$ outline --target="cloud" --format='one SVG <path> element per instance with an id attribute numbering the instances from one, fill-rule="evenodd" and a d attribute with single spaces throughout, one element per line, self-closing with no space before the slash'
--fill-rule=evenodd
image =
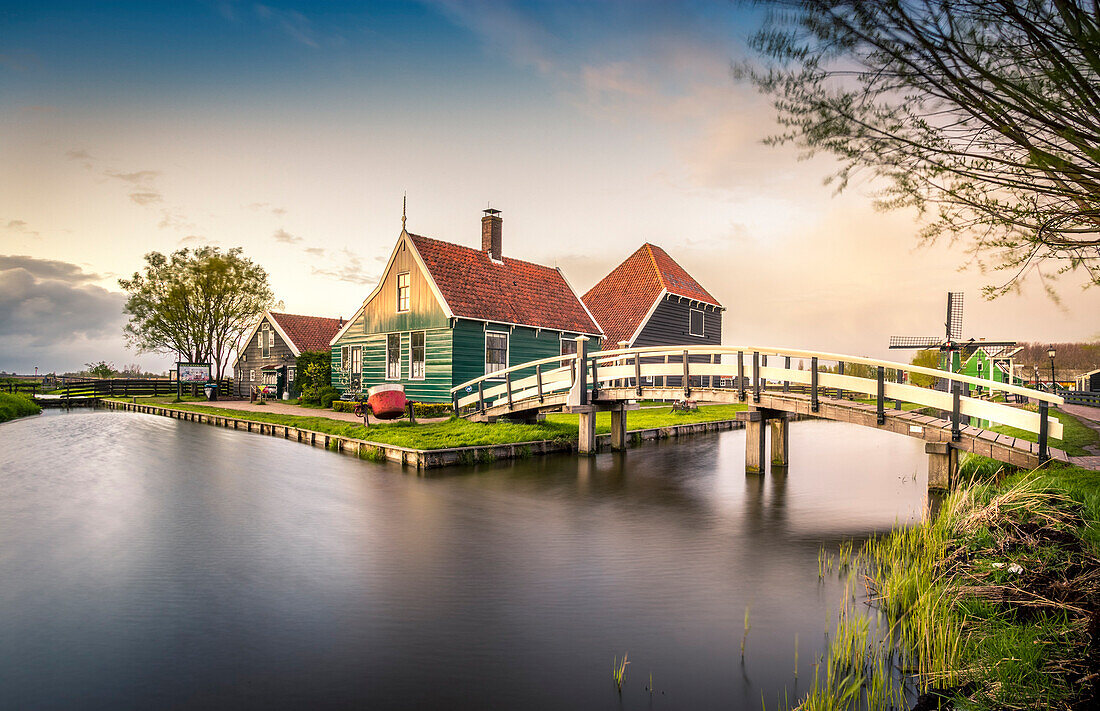
<path id="1" fill-rule="evenodd" d="M 374 274 L 365 272 L 360 258 L 349 250 L 345 249 L 341 251 L 341 262 L 328 269 L 322 269 L 314 267 L 311 271 L 313 275 L 329 277 L 337 280 L 358 285 L 371 285 L 377 283 L 377 279 Z"/>
<path id="2" fill-rule="evenodd" d="M 111 170 L 107 170 L 105 175 L 131 184 L 135 186 L 147 186 L 161 175 L 160 171 L 150 170 L 144 170 L 126 173 Z"/>
<path id="3" fill-rule="evenodd" d="M 323 257 L 325 255 L 325 251 L 323 248 L 315 247 L 310 247 L 303 250 L 308 254 L 319 257 Z"/>
<path id="4" fill-rule="evenodd" d="M 293 10 L 284 10 L 257 3 L 254 7 L 255 14 L 262 20 L 272 24 L 289 37 L 297 42 L 312 48 L 319 47 L 318 36 L 309 19 L 301 13 Z"/>
<path id="5" fill-rule="evenodd" d="M 280 228 L 281 229 L 276 230 L 273 236 L 273 239 L 278 242 L 291 244 L 303 241 L 301 237 L 297 237 Z"/>
<path id="6" fill-rule="evenodd" d="M 204 236 L 196 235 L 191 234 L 184 237 L 179 240 L 179 245 L 189 245 L 196 244 L 200 242 L 205 242 Z"/>
<path id="7" fill-rule="evenodd" d="M 12 219 L 7 222 L 5 226 L 6 230 L 23 234 L 35 237 L 39 237 L 40 233 L 37 231 L 29 229 L 28 223 L 23 220 Z"/>
<path id="8" fill-rule="evenodd" d="M 134 192 L 129 194 L 130 199 L 134 202 L 140 205 L 146 205 L 161 202 L 163 197 L 159 192 L 153 191 L 142 191 L 140 192 Z"/>
<path id="9" fill-rule="evenodd" d="M 1 355 L 7 358 L 25 348 L 63 349 L 65 344 L 75 336 L 89 339 L 118 338 L 125 320 L 122 308 L 126 298 L 123 294 L 106 290 L 89 282 L 97 279 L 98 275 L 86 273 L 80 266 L 65 262 L 12 255 L 0 257 L 0 332 Z"/>
<path id="10" fill-rule="evenodd" d="M 248 205 L 246 208 L 257 211 L 268 211 L 277 216 L 281 216 L 285 215 L 287 211 L 283 208 L 274 206 L 267 202 L 255 202 Z"/>

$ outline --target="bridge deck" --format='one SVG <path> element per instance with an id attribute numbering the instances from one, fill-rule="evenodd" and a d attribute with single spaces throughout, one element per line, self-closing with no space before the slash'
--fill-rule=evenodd
<path id="1" fill-rule="evenodd" d="M 818 418 L 851 423 L 913 437 L 929 442 L 947 442 L 960 451 L 971 452 L 1022 468 L 1035 468 L 1041 464 L 1037 443 L 968 425 L 960 427 L 960 441 L 952 442 L 951 421 L 909 411 L 885 409 L 885 423 L 878 424 L 876 406 L 839 398 L 820 396 L 818 411 L 812 412 L 811 397 L 805 394 L 766 390 L 761 392 L 760 401 L 755 403 L 750 392 L 744 402 L 737 391 L 723 388 L 692 388 L 691 397 L 699 401 L 722 403 L 747 403 L 751 409 L 770 409 Z M 487 419 L 541 411 L 558 411 L 564 408 L 566 393 L 545 395 L 541 402 L 534 398 L 491 406 L 473 418 Z M 683 397 L 683 388 L 643 387 L 641 398 L 634 387 L 620 388 L 601 388 L 593 405 L 609 407 L 616 403 L 635 399 L 678 399 Z M 1052 448 L 1048 451 L 1052 460 L 1069 462 L 1065 452 Z"/>

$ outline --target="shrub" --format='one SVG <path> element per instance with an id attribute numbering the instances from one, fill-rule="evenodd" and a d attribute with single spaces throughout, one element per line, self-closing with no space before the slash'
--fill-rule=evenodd
<path id="1" fill-rule="evenodd" d="M 323 388 L 331 386 L 330 368 L 331 358 L 329 351 L 304 351 L 296 359 L 297 385 L 300 390 L 302 400 L 309 404 L 320 404 L 320 393 Z"/>
<path id="2" fill-rule="evenodd" d="M 430 418 L 434 417 L 444 417 L 452 415 L 452 406 L 448 403 L 421 403 L 418 402 L 414 404 L 415 416 L 420 417 Z"/>
<path id="3" fill-rule="evenodd" d="M 321 388 L 319 392 L 319 402 L 322 407 L 327 408 L 331 407 L 334 401 L 339 399 L 339 393 L 335 388 L 330 385 Z"/>
<path id="4" fill-rule="evenodd" d="M 0 393 L 0 422 L 5 422 L 16 418 L 41 413 L 41 407 L 34 402 L 31 398 L 25 395 L 19 394 Z"/>
<path id="5" fill-rule="evenodd" d="M 354 410 L 355 403 L 350 401 L 335 400 L 331 403 L 333 411 L 340 412 L 353 412 Z"/>

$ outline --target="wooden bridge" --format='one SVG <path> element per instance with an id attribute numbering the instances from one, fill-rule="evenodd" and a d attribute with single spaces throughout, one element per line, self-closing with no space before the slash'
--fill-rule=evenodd
<path id="1" fill-rule="evenodd" d="M 737 415 L 746 425 L 746 471 L 762 471 L 766 460 L 764 426 L 772 429 L 771 465 L 784 467 L 789 461 L 788 421 L 791 414 L 848 422 L 923 439 L 929 456 L 929 488 L 948 488 L 954 483 L 959 451 L 972 452 L 1020 467 L 1033 468 L 1051 459 L 1069 461 L 1064 452 L 1047 447 L 1048 438 L 1062 438 L 1062 424 L 1049 416 L 1049 407 L 1064 402 L 1059 396 L 997 382 L 912 365 L 853 356 L 792 349 L 749 347 L 645 347 L 587 353 L 587 338 L 577 338 L 577 353 L 523 363 L 464 383 L 451 390 L 455 412 L 472 421 L 491 421 L 500 417 L 532 419 L 541 412 L 560 411 L 579 414 L 579 452 L 592 453 L 595 449 L 595 412 L 611 411 L 611 448 L 625 449 L 627 412 L 643 399 L 685 399 L 722 403 L 748 403 L 748 410 Z M 946 391 L 907 384 L 905 374 L 930 376 L 948 384 Z M 988 430 L 992 425 L 1005 425 L 1037 434 L 1037 443 Z M 792 359 L 810 364 L 807 370 L 792 368 Z M 1037 402 L 1037 411 L 1024 406 Z"/>

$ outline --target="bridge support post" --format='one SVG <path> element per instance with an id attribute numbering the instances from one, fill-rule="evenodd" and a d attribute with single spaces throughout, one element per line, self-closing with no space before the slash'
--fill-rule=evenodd
<path id="1" fill-rule="evenodd" d="M 591 455 L 596 453 L 597 445 L 595 426 L 596 415 L 595 408 L 591 406 L 578 412 L 579 418 L 579 426 L 578 453 L 584 455 Z"/>
<path id="2" fill-rule="evenodd" d="M 928 442 L 925 446 L 925 451 L 929 455 L 928 464 L 928 490 L 951 490 L 956 481 L 958 470 L 958 450 L 946 442 Z"/>
<path id="3" fill-rule="evenodd" d="M 745 469 L 746 473 L 764 473 L 765 447 L 764 419 L 759 411 L 751 411 L 746 413 L 738 413 L 748 415 L 745 419 L 746 443 L 746 458 Z"/>
<path id="4" fill-rule="evenodd" d="M 611 432 L 611 446 L 612 450 L 624 450 L 626 447 L 626 433 L 627 429 L 626 424 L 627 416 L 625 407 L 620 404 L 613 407 L 610 412 Z"/>
<path id="5" fill-rule="evenodd" d="M 789 419 L 786 417 L 778 417 L 770 421 L 771 435 L 771 463 L 773 466 L 787 466 L 789 462 Z"/>

